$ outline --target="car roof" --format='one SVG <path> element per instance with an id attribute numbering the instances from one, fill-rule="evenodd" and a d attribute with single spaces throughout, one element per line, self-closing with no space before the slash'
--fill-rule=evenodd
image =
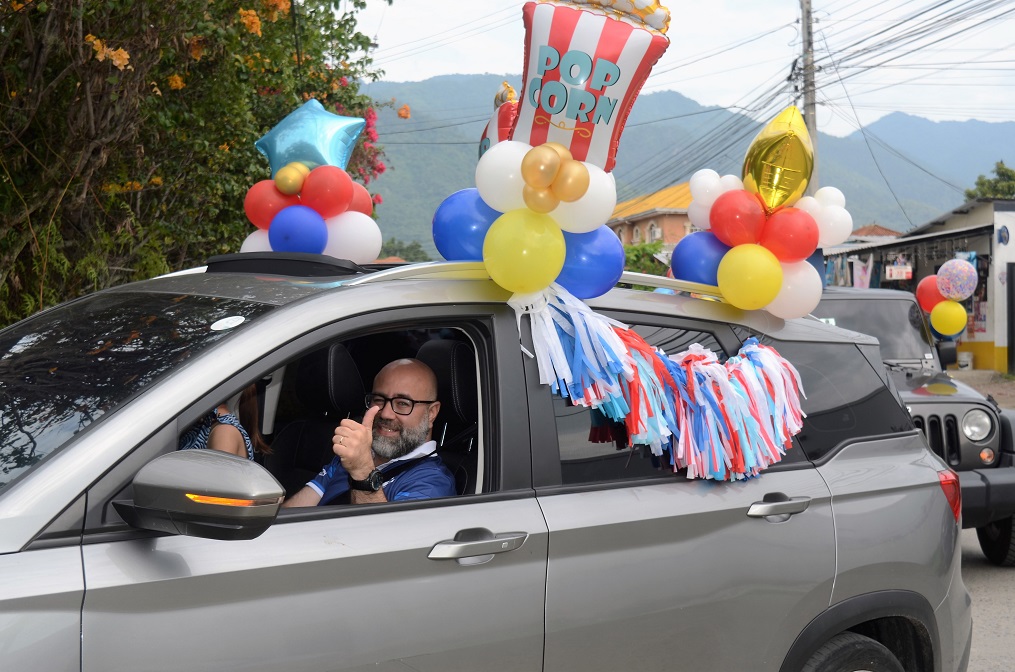
<path id="1" fill-rule="evenodd" d="M 315 296 L 328 295 L 322 302 L 330 302 L 333 292 L 342 292 L 349 303 L 375 310 L 378 305 L 391 305 L 394 299 L 415 297 L 417 301 L 443 303 L 482 302 L 505 302 L 511 295 L 493 283 L 481 262 L 430 262 L 399 264 L 360 265 L 320 255 L 267 253 L 244 253 L 211 258 L 207 265 L 113 288 L 109 292 L 128 292 L 190 294 L 250 301 L 282 307 L 299 304 L 301 311 L 307 303 L 316 303 Z M 813 318 L 782 320 L 763 310 L 744 311 L 722 301 L 717 288 L 637 273 L 623 273 L 622 284 L 676 289 L 676 295 L 618 287 L 600 297 L 585 302 L 594 309 L 688 318 L 742 326 L 751 331 L 785 340 L 877 343 L 872 337 L 833 327 Z M 705 296 L 689 290 L 700 290 Z"/>
<path id="2" fill-rule="evenodd" d="M 887 299 L 910 298 L 914 296 L 912 292 L 901 290 L 882 288 L 862 288 L 850 287 L 830 286 L 823 289 L 822 296 L 822 300 L 833 299 L 854 299 L 858 298 L 871 299 Z"/>

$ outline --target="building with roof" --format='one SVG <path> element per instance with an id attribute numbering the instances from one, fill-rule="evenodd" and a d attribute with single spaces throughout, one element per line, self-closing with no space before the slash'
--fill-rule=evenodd
<path id="1" fill-rule="evenodd" d="M 957 350 L 971 354 L 974 368 L 1015 372 L 1015 343 L 1015 310 L 1015 290 L 1008 278 L 1015 278 L 1015 244 L 1009 240 L 1015 228 L 1015 200 L 980 198 L 968 202 L 898 237 L 861 240 L 859 228 L 844 245 L 823 250 L 830 271 L 848 266 L 849 262 L 870 264 L 870 285 L 914 291 L 920 280 L 936 273 L 944 262 L 957 257 L 968 259 L 976 265 L 980 279 L 975 294 L 963 304 L 970 316 L 967 328 L 957 339 Z M 829 272 L 826 277 L 847 278 L 848 274 Z"/>
<path id="2" fill-rule="evenodd" d="M 658 241 L 663 243 L 664 252 L 667 262 L 670 253 L 677 242 L 692 230 L 686 211 L 692 200 L 688 183 L 681 183 L 651 194 L 637 197 L 618 204 L 611 219 L 606 223 L 625 246 Z"/>

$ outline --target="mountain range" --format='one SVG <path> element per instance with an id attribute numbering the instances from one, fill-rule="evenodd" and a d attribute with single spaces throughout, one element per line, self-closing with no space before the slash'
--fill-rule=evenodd
<path id="1" fill-rule="evenodd" d="M 816 152 L 816 181 L 821 186 L 835 186 L 843 192 L 855 227 L 875 223 L 903 233 L 965 203 L 964 190 L 973 187 L 978 175 L 991 175 L 998 160 L 1015 166 L 1015 122 L 951 121 L 937 122 L 896 111 L 844 138 L 818 132 Z M 494 109 L 493 98 L 503 81 L 519 89 L 520 75 L 483 75 L 447 75 L 416 82 L 376 82 L 364 86 L 364 92 L 378 102 L 379 143 L 385 148 L 387 171 L 368 187 L 383 198 L 376 211 L 383 237 L 419 243 L 435 258 L 440 258 L 432 242 L 432 215 L 444 198 L 461 189 L 473 187 L 479 140 Z M 763 124 L 724 108 L 703 106 L 674 91 L 643 93 L 635 102 L 621 138 L 614 172 L 620 202 L 687 180 L 697 169 L 712 168 L 721 174 L 740 173 L 745 151 Z M 397 113 L 406 104 L 412 115 L 406 120 Z"/>

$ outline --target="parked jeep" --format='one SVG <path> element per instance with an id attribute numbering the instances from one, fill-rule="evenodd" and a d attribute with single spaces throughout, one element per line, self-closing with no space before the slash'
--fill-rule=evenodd
<path id="1" fill-rule="evenodd" d="M 971 651 L 971 603 L 960 573 L 960 493 L 956 474 L 929 449 L 886 378 L 876 339 L 806 319 L 784 320 L 687 295 L 616 289 L 588 303 L 672 356 L 698 343 L 725 362 L 755 337 L 794 365 L 805 389 L 803 427 L 781 460 L 755 477 L 731 482 L 692 480 L 660 463 L 646 447 L 600 441 L 603 414 L 555 395 L 540 380 L 531 338 L 481 263 L 454 262 L 371 269 L 317 255 L 262 253 L 214 258 L 205 269 L 112 288 L 54 307 L 0 331 L 0 637 L 4 669 L 93 672 L 242 670 L 248 672 L 503 670 L 511 672 L 628 670 L 795 672 L 964 672 Z M 373 379 L 384 363 L 403 356 L 426 361 L 437 375 L 436 453 L 455 477 L 456 494 L 435 499 L 284 508 L 279 505 L 332 461 L 334 427 L 374 403 Z M 181 436 L 221 403 L 253 385 L 260 391 L 260 428 L 272 451 L 255 461 L 211 450 L 178 450 Z M 625 273 L 625 284 L 679 288 L 673 280 Z"/>
<path id="2" fill-rule="evenodd" d="M 828 287 L 813 315 L 828 324 L 875 336 L 880 344 L 882 358 L 916 425 L 924 434 L 931 449 L 959 473 L 962 489 L 963 528 L 976 528 L 981 550 L 992 563 L 1003 566 L 1015 566 L 1015 453 L 1012 428 L 1015 421 L 1015 410 L 1001 409 L 992 397 L 986 397 L 950 375 L 943 369 L 956 361 L 955 344 L 950 341 L 935 341 L 924 314 L 912 293 L 895 290 Z"/>

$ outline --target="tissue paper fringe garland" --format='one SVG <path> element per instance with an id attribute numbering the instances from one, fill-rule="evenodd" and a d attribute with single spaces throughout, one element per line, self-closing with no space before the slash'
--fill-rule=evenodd
<path id="1" fill-rule="evenodd" d="M 722 365 L 714 353 L 698 344 L 672 357 L 653 347 L 624 324 L 598 314 L 555 283 L 542 293 L 515 296 L 509 301 L 518 316 L 530 314 L 533 345 L 542 383 L 550 385 L 553 392 L 577 404 L 596 409 L 610 420 L 625 424 L 628 446 L 648 445 L 655 456 L 667 454 L 674 471 L 686 467 L 688 478 L 736 480 L 756 475 L 759 471 L 780 460 L 802 426 L 802 384 L 797 370 L 771 347 L 761 345 L 755 337 L 747 340 L 738 354 Z"/>

